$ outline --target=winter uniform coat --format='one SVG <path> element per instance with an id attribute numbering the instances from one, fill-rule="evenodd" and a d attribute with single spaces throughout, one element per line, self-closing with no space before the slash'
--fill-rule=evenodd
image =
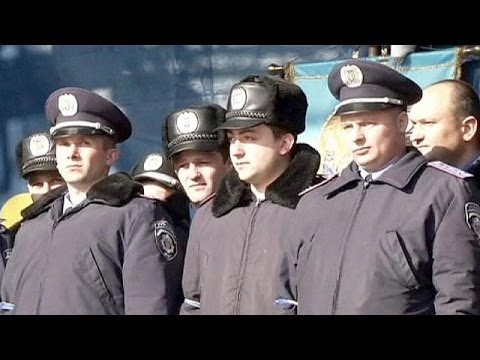
<path id="1" fill-rule="evenodd" d="M 32 205 L 17 233 L 14 247 L 6 268 L 1 289 L 2 300 L 14 304 L 14 314 L 175 314 L 183 300 L 180 284 L 184 257 L 181 252 L 186 246 L 178 244 L 186 239 L 178 239 L 172 226 L 171 219 L 161 202 L 139 196 L 143 188 L 124 174 L 116 174 L 105 178 L 94 185 L 87 194 L 87 199 L 63 214 L 64 188 L 56 189 Z"/>
<path id="2" fill-rule="evenodd" d="M 192 223 L 184 270 L 183 285 L 186 299 L 182 308 L 181 314 L 275 314 L 277 309 L 274 307 L 276 278 L 280 276 L 279 270 L 286 239 L 284 234 L 289 225 L 299 199 L 298 193 L 317 181 L 316 173 L 320 162 L 320 156 L 314 149 L 306 145 L 299 145 L 299 149 L 286 171 L 266 189 L 266 200 L 258 203 L 250 190 L 250 185 L 240 180 L 233 169 L 227 174 L 220 185 L 215 197 L 198 210 Z"/>
<path id="3" fill-rule="evenodd" d="M 353 163 L 338 176 L 308 192 L 302 198 L 297 208 L 295 225 L 288 236 L 296 239 L 286 262 L 288 266 L 279 288 L 279 299 L 298 301 L 298 314 L 480 314 L 480 201 L 479 194 L 472 181 L 462 178 L 470 175 L 442 163 L 429 163 L 416 151 L 410 151 L 376 180 L 366 183 L 359 175 L 358 167 Z"/>

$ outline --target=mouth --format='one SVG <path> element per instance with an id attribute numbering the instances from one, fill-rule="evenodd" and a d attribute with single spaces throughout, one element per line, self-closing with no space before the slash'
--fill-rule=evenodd
<path id="1" fill-rule="evenodd" d="M 204 184 L 196 184 L 188 186 L 189 189 L 195 189 L 202 188 L 206 185 Z"/>
<path id="2" fill-rule="evenodd" d="M 362 147 L 357 149 L 356 149 L 352 152 L 355 154 L 360 155 L 364 154 L 368 152 L 370 148 L 368 147 Z"/>

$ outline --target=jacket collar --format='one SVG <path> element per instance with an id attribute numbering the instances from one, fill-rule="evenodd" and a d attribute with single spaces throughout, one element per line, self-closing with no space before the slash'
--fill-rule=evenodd
<path id="1" fill-rule="evenodd" d="M 320 163 L 320 156 L 318 152 L 310 146 L 306 144 L 297 144 L 297 150 L 291 162 L 283 174 L 267 187 L 265 195 L 266 199 L 281 206 L 291 208 L 295 208 L 300 198 L 299 193 L 314 183 Z M 248 205 L 253 199 L 249 184 L 239 179 L 237 172 L 232 168 L 225 176 L 220 184 L 212 205 L 212 212 L 215 217 L 221 217 L 235 208 Z"/>
<path id="2" fill-rule="evenodd" d="M 378 182 L 388 184 L 398 189 L 402 189 L 406 188 L 416 174 L 427 164 L 427 160 L 416 150 L 409 147 L 407 153 L 401 158 L 388 170 L 384 173 L 376 180 L 373 182 Z M 349 166 L 341 172 L 340 176 L 334 181 L 330 183 L 331 185 L 325 187 L 324 195 L 329 195 L 340 190 L 351 183 L 362 181 L 362 179 L 359 173 L 359 167 L 355 162 L 351 162 Z"/>
<path id="3" fill-rule="evenodd" d="M 130 201 L 133 197 L 143 193 L 143 189 L 142 185 L 134 181 L 130 176 L 125 173 L 117 173 L 106 177 L 95 183 L 87 193 L 87 201 L 101 201 L 111 206 L 119 207 L 124 205 Z M 49 192 L 21 212 L 23 219 L 25 220 L 33 218 L 37 216 L 48 209 L 58 198 L 63 198 L 67 191 L 67 186 L 63 186 Z"/>

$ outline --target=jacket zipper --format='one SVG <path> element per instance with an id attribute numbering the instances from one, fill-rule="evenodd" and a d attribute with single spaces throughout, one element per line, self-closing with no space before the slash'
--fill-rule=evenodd
<path id="1" fill-rule="evenodd" d="M 371 183 L 367 181 L 363 181 L 362 191 L 358 200 L 356 206 L 355 210 L 348 227 L 347 226 L 347 231 L 345 235 L 342 249 L 340 262 L 338 268 L 336 281 L 334 295 L 332 301 L 332 308 L 331 315 L 335 315 L 337 309 L 338 301 L 338 295 L 341 281 L 341 277 L 346 249 L 348 244 L 351 232 L 356 219 L 358 215 L 360 209 L 368 187 Z"/>
<path id="2" fill-rule="evenodd" d="M 51 245 L 53 241 L 53 235 L 56 228 L 61 221 L 65 219 L 78 212 L 88 205 L 88 204 L 97 202 L 99 201 L 92 201 L 82 204 L 81 206 L 75 207 L 72 210 L 60 215 L 57 219 L 53 219 L 53 223 L 51 231 L 51 234 L 47 248 L 45 263 L 44 278 L 48 268 L 49 259 L 48 254 L 48 249 Z M 44 282 L 42 277 L 39 284 L 39 294 L 36 309 L 36 313 L 39 314 L 41 304 L 44 287 Z"/>
<path id="3" fill-rule="evenodd" d="M 245 239 L 242 254 L 241 270 L 240 271 L 239 282 L 237 290 L 236 299 L 234 309 L 234 314 L 238 314 L 240 308 L 241 292 L 242 294 L 243 284 L 244 272 L 245 272 L 248 254 L 250 244 L 251 236 L 252 235 L 257 213 L 261 203 L 257 201 L 255 204 L 249 223 L 249 230 Z"/>

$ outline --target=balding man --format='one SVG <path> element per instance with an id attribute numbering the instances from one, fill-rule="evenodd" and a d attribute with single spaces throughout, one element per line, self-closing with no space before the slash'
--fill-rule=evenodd
<path id="1" fill-rule="evenodd" d="M 477 183 L 480 184 L 480 103 L 478 95 L 468 83 L 460 80 L 443 80 L 427 87 L 423 93 L 423 98 L 417 103 L 412 106 L 409 115 L 413 128 L 410 138 L 412 144 L 430 161 L 441 161 L 473 174 Z"/>

